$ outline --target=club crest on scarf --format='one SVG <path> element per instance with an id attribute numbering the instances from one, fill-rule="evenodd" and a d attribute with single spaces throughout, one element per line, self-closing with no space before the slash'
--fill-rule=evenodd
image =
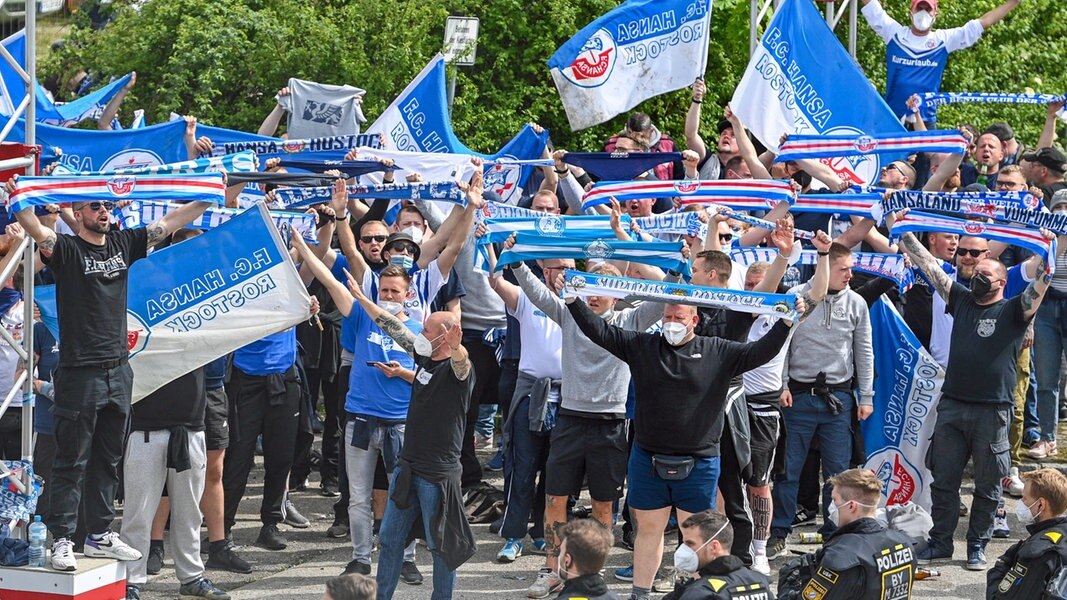
<path id="1" fill-rule="evenodd" d="M 964 229 L 967 234 L 976 236 L 982 234 L 985 230 L 985 225 L 979 222 L 974 221 L 970 221 L 964 225 Z"/>
<path id="2" fill-rule="evenodd" d="M 575 60 L 568 68 L 563 70 L 563 75 L 574 84 L 583 87 L 597 87 L 604 83 L 610 76 L 617 59 L 617 50 L 615 40 L 607 29 L 601 28 L 584 44 Z"/>
<path id="3" fill-rule="evenodd" d="M 154 152 L 146 149 L 130 149 L 120 151 L 114 154 L 106 160 L 99 170 L 102 171 L 111 171 L 119 169 L 125 169 L 147 167 L 164 164 L 166 162 L 158 155 Z M 90 168 L 85 170 L 92 170 L 91 165 Z M 68 164 L 67 166 L 76 166 Z"/>
<path id="4" fill-rule="evenodd" d="M 283 151 L 287 153 L 292 154 L 298 153 L 304 150 L 306 144 L 304 140 L 288 140 L 283 142 L 281 146 Z"/>
<path id="5" fill-rule="evenodd" d="M 584 252 L 587 258 L 606 260 L 613 256 L 614 250 L 610 244 L 601 240 L 597 240 L 584 246 Z"/>
<path id="6" fill-rule="evenodd" d="M 535 231 L 540 234 L 545 235 L 562 236 L 566 228 L 564 219 L 558 215 L 547 215 L 538 219 L 535 223 Z"/>
<path id="7" fill-rule="evenodd" d="M 691 194 L 695 192 L 699 189 L 699 180 L 683 180 L 674 184 L 675 191 L 681 194 Z"/>
<path id="8" fill-rule="evenodd" d="M 511 194 L 515 191 L 521 177 L 522 169 L 521 165 L 513 165 L 498 163 L 488 168 L 484 171 L 484 186 L 486 190 L 496 193 L 502 199 L 506 199 L 510 198 Z M 513 156 L 505 155 L 499 158 L 517 159 Z"/>
<path id="9" fill-rule="evenodd" d="M 853 185 L 864 185 L 868 182 L 877 182 L 879 177 L 881 162 L 879 156 L 875 154 L 858 154 L 853 156 L 819 159 L 819 161 L 829 167 L 844 181 Z M 855 128 L 847 126 L 833 128 L 825 132 L 824 135 L 855 135 L 859 136 L 855 145 L 857 152 L 864 153 L 869 153 L 877 148 L 877 141 Z"/>
<path id="10" fill-rule="evenodd" d="M 133 191 L 136 186 L 136 178 L 132 176 L 120 176 L 109 179 L 107 185 L 109 191 L 117 197 L 123 197 L 129 195 Z"/>

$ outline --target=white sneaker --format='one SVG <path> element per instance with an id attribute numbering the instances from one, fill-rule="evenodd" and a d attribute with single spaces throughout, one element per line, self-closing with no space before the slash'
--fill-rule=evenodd
<path id="1" fill-rule="evenodd" d="M 1005 493 L 1017 498 L 1021 498 L 1024 485 L 1020 477 L 1018 467 L 1011 467 L 1008 476 L 1002 479 L 1002 486 Z"/>
<path id="2" fill-rule="evenodd" d="M 83 552 L 86 557 L 111 558 L 123 561 L 132 561 L 142 559 L 142 553 L 128 545 L 120 539 L 119 534 L 112 531 L 106 531 L 99 540 L 90 536 L 86 538 Z"/>
<path id="3" fill-rule="evenodd" d="M 753 558 L 752 570 L 769 577 L 771 573 L 771 570 L 768 558 L 766 554 L 755 554 Z"/>
<path id="4" fill-rule="evenodd" d="M 1001 539 L 1010 537 L 1010 528 L 1009 528 L 1006 516 L 1005 502 L 1003 498 L 999 502 L 999 504 L 994 516 L 992 536 L 995 538 L 1001 538 Z"/>
<path id="5" fill-rule="evenodd" d="M 76 571 L 77 565 L 73 550 L 73 542 L 68 538 L 60 538 L 54 542 L 52 546 L 51 563 L 52 568 L 59 571 Z"/>

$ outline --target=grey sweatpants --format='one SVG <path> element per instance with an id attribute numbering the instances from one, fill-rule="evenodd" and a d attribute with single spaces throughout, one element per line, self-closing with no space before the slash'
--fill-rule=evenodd
<path id="1" fill-rule="evenodd" d="M 189 451 L 191 468 L 180 472 L 167 468 L 167 454 L 170 432 L 166 430 L 148 432 L 132 431 L 126 447 L 124 467 L 125 498 L 121 536 L 126 543 L 143 554 L 140 560 L 127 562 L 127 582 L 132 585 L 141 585 L 147 581 L 146 565 L 150 543 L 151 527 L 165 483 L 167 487 L 171 507 L 170 518 L 170 546 L 178 581 L 183 584 L 194 581 L 203 575 L 204 568 L 200 554 L 200 531 L 202 519 L 199 503 L 204 489 L 206 470 L 206 445 L 204 432 L 189 432 Z"/>

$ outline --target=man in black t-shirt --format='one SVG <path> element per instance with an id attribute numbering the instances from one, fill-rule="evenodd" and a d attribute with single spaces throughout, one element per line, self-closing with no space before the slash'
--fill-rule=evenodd
<path id="1" fill-rule="evenodd" d="M 1051 280 L 1043 262 L 1037 271 L 1042 272 L 1020 295 L 1008 300 L 1003 299 L 1007 273 L 1003 264 L 994 259 L 984 259 L 975 266 L 969 290 L 944 273 L 935 259 L 911 233 L 902 235 L 901 245 L 914 264 L 922 270 L 937 294 L 943 298 L 953 319 L 948 363 L 930 449 L 928 454 L 933 480 L 931 485 L 933 526 L 928 547 L 917 555 L 919 564 L 928 564 L 934 560 L 951 558 L 953 549 L 952 537 L 959 519 L 960 486 L 964 468 L 969 458 L 973 458 L 975 488 L 967 537 L 967 570 L 984 570 L 987 566 L 984 550 L 992 534 L 993 519 L 1002 493 L 1001 481 L 1008 473 L 1010 463 L 1008 429 L 1012 411 L 1017 359 L 1026 329 L 1038 308 Z"/>
<path id="2" fill-rule="evenodd" d="M 43 518 L 54 539 L 50 564 L 56 570 L 73 571 L 77 568 L 71 539 L 77 527 L 78 511 L 84 484 L 86 529 L 89 533 L 84 550 L 85 556 L 137 560 L 142 554 L 124 543 L 110 528 L 114 515 L 114 501 L 118 484 L 118 467 L 130 411 L 133 373 L 128 363 L 126 312 L 129 265 L 146 256 L 149 248 L 198 217 L 212 204 L 208 202 L 190 202 L 143 228 L 115 231 L 110 229 L 111 202 L 92 201 L 72 203 L 78 235 L 61 235 L 43 225 L 30 207 L 15 214 L 18 221 L 39 246 L 56 280 L 57 309 L 63 336 L 55 379 L 54 416 L 58 445 L 52 473 L 50 510 Z M 15 177 L 6 183 L 9 195 L 15 188 Z"/>

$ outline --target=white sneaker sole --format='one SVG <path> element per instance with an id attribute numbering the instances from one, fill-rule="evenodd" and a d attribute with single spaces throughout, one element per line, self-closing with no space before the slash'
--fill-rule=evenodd
<path id="1" fill-rule="evenodd" d="M 83 551 L 84 556 L 94 558 L 109 558 L 125 562 L 138 560 L 142 558 L 142 554 L 130 548 L 124 555 L 120 552 L 115 552 L 110 550 L 94 548 L 86 544 Z"/>

